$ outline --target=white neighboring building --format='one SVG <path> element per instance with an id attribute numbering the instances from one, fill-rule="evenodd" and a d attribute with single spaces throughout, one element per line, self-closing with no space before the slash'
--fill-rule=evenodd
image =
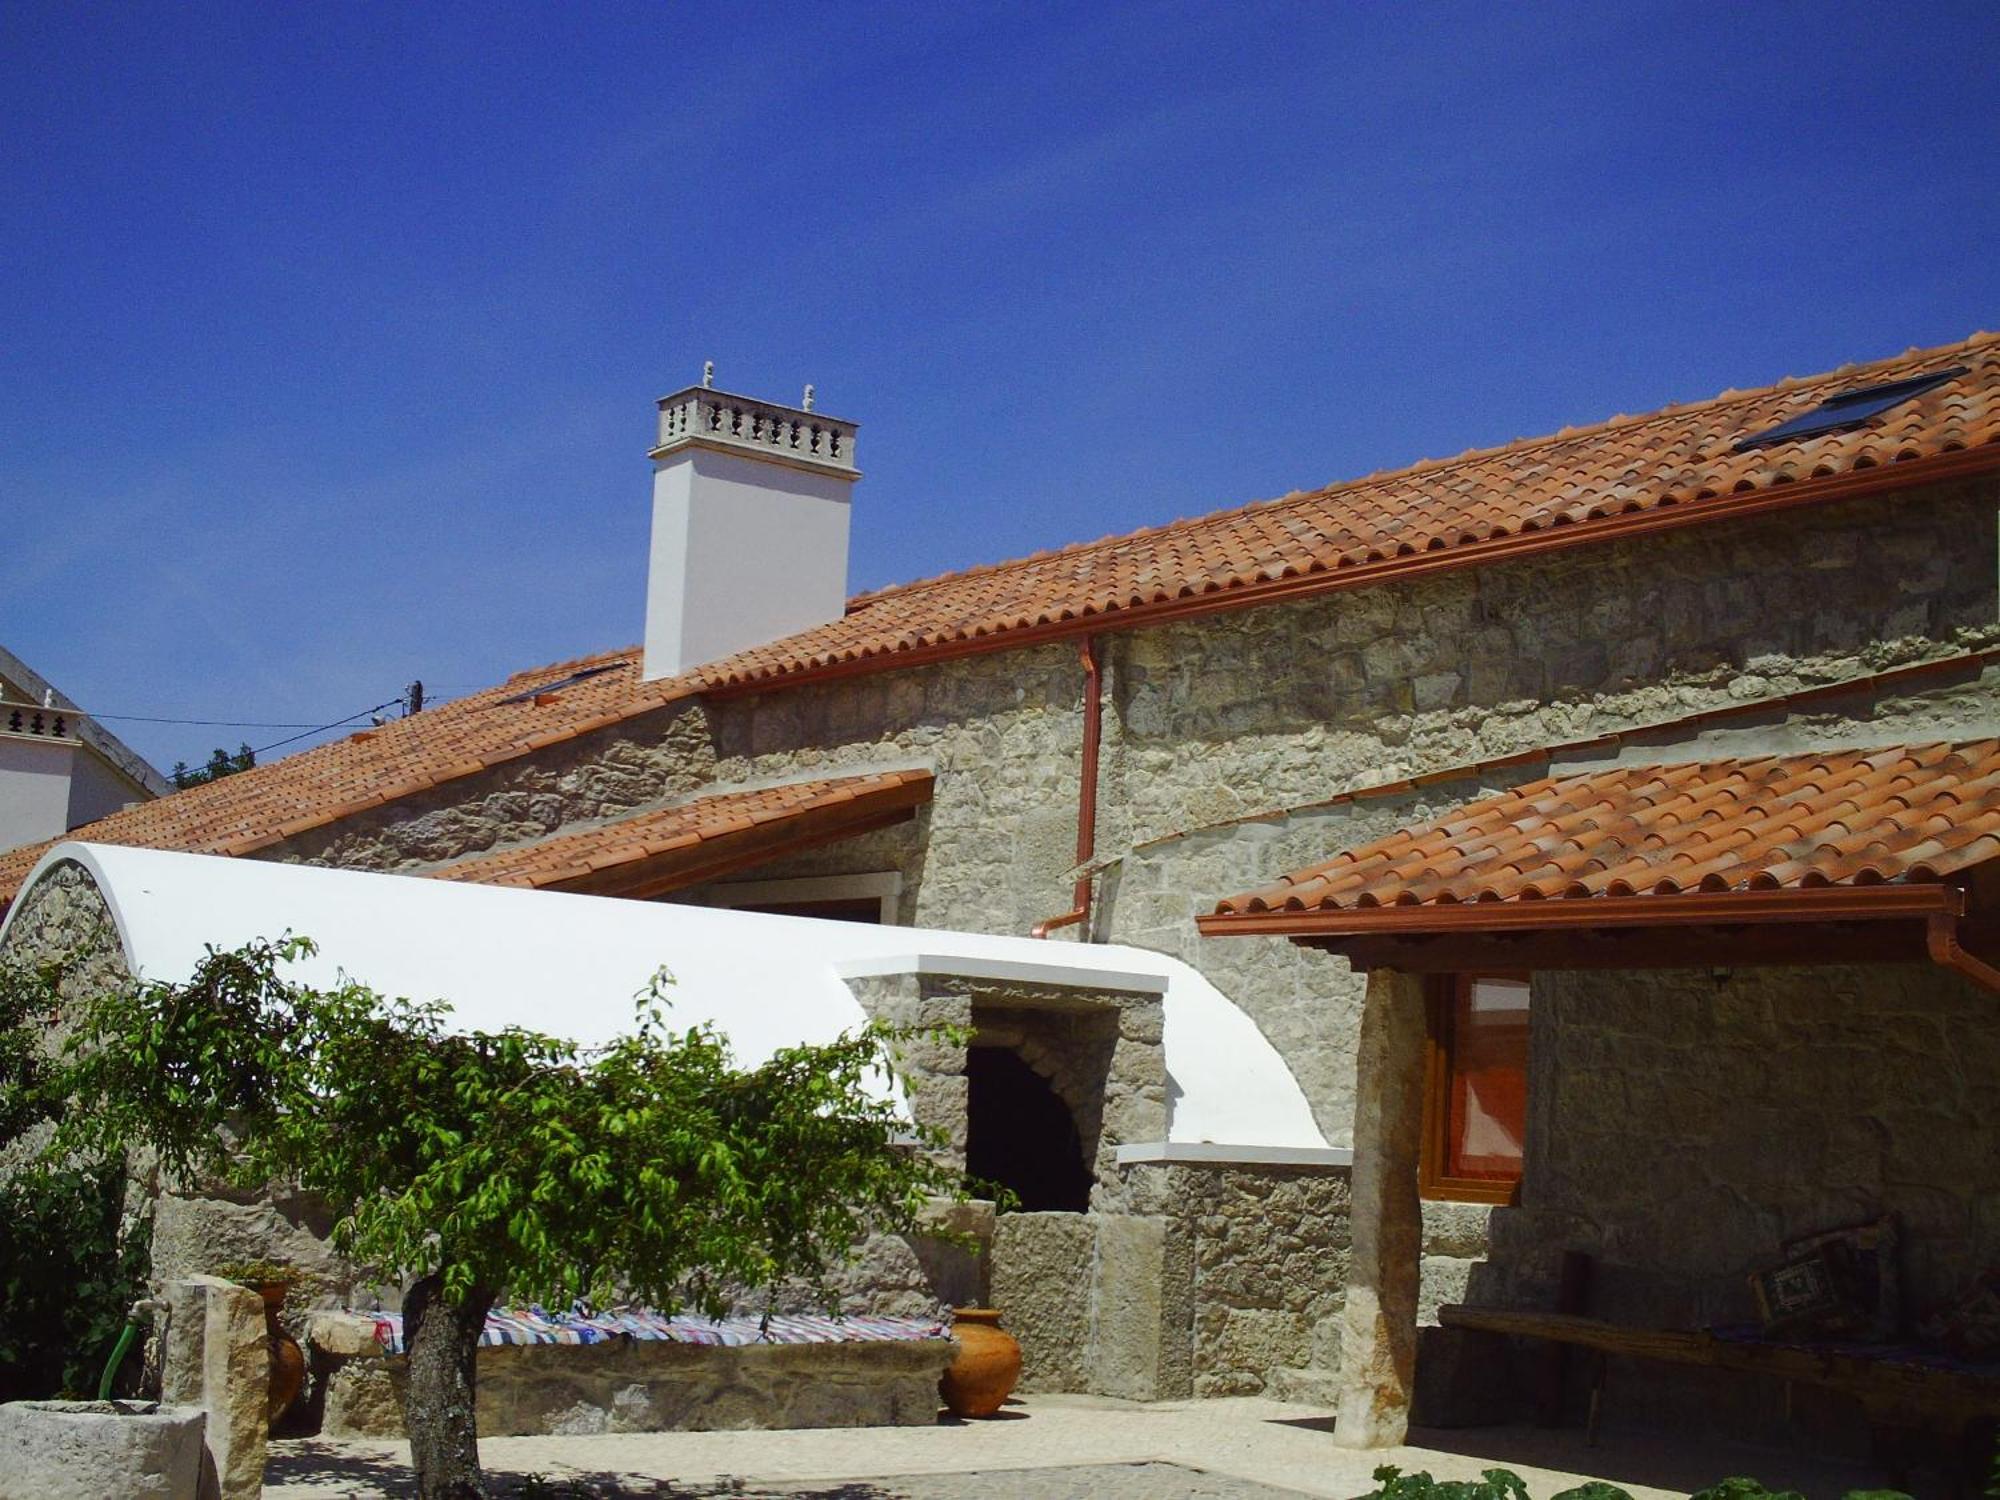
<path id="1" fill-rule="evenodd" d="M 172 787 L 160 773 L 12 653 L 0 647 L 0 851 L 49 839 L 133 804 L 165 795 Z"/>

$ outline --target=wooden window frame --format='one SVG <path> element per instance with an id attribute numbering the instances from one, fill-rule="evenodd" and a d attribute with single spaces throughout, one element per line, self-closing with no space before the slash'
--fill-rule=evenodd
<path id="1" fill-rule="evenodd" d="M 1511 1206 L 1519 1202 L 1521 1176 L 1506 1181 L 1450 1176 L 1444 1171 L 1449 1158 L 1450 1101 L 1456 1051 L 1455 1004 L 1463 992 L 1478 979 L 1530 980 L 1526 973 L 1480 971 L 1432 975 L 1426 997 L 1426 1047 L 1422 1129 L 1419 1170 L 1419 1190 L 1421 1199 Z"/>
<path id="2" fill-rule="evenodd" d="M 859 874 L 733 882 L 712 886 L 703 898 L 708 905 L 732 909 L 768 905 L 809 905 L 820 902 L 841 902 L 871 899 L 879 901 L 879 925 L 898 926 L 903 878 L 899 871 L 884 871 Z"/>

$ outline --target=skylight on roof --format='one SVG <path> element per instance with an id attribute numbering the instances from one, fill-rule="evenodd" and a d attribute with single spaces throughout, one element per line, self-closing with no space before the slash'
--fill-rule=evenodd
<path id="1" fill-rule="evenodd" d="M 1968 371 L 1962 366 L 1892 382 L 1843 392 L 1830 397 L 1819 406 L 1766 431 L 1740 440 L 1734 445 L 1737 452 L 1855 426 L 1904 401 L 1924 393 Z"/>
<path id="2" fill-rule="evenodd" d="M 521 703 L 556 693 L 570 686 L 629 665 L 622 661 L 584 668 L 560 679 L 527 689 L 497 701 L 496 706 Z"/>

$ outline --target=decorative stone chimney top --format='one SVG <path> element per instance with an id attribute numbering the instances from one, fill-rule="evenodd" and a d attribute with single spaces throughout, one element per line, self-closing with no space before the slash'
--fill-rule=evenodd
<path id="1" fill-rule="evenodd" d="M 802 469 L 852 479 L 860 477 L 854 458 L 856 423 L 814 411 L 815 390 L 808 384 L 799 408 L 725 392 L 713 387 L 713 361 L 704 364 L 703 382 L 659 399 L 658 443 L 649 455 L 656 462 L 683 448 L 702 447 L 748 455 Z"/>

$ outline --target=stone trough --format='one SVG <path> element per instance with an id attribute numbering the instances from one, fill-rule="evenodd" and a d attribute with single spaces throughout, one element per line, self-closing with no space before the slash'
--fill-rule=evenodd
<path id="1" fill-rule="evenodd" d="M 130 1401 L 26 1401 L 0 1405 L 0 1500 L 196 1500 L 202 1470 L 204 1413 L 197 1409 Z"/>

